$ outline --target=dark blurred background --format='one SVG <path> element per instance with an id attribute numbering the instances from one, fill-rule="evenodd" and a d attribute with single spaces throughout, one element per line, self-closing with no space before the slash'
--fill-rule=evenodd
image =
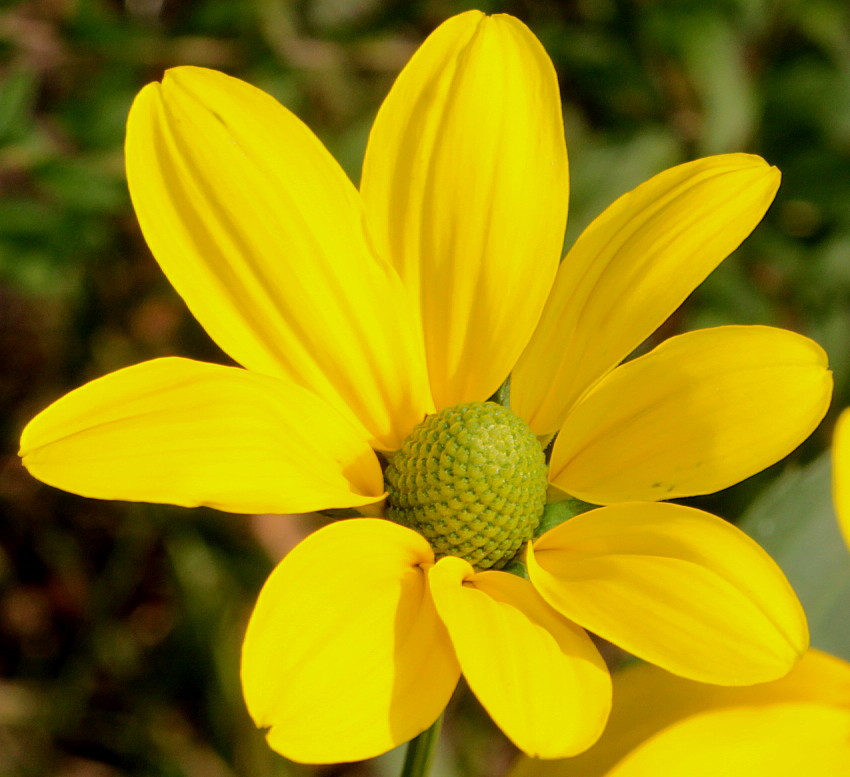
<path id="1" fill-rule="evenodd" d="M 711 276 L 665 327 L 662 334 L 730 322 L 780 325 L 813 336 L 828 350 L 836 377 L 836 409 L 850 404 L 850 11 L 846 0 L 601 0 L 498 2 L 443 0 L 33 0 L 0 6 L 0 776 L 25 777 L 383 775 L 398 773 L 399 753 L 363 765 L 317 768 L 292 765 L 270 752 L 244 712 L 237 676 L 241 633 L 257 591 L 280 550 L 311 525 L 311 519 L 249 518 L 198 511 L 87 501 L 45 487 L 28 476 L 16 459 L 18 433 L 30 417 L 64 392 L 116 368 L 165 354 L 225 361 L 171 290 L 140 237 L 125 187 L 122 152 L 125 118 L 136 91 L 171 65 L 192 64 L 221 68 L 269 91 L 309 124 L 357 182 L 367 133 L 381 99 L 418 43 L 446 17 L 469 8 L 513 13 L 529 25 L 553 57 L 561 81 L 573 184 L 568 243 L 613 198 L 668 166 L 702 155 L 741 150 L 759 153 L 783 171 L 783 184 L 773 208 L 751 239 Z M 775 537 L 784 493 L 797 488 L 796 527 L 812 513 L 804 480 L 829 510 L 826 450 L 835 412 L 793 458 L 738 487 L 695 503 Z M 453 703 L 437 773 L 448 776 L 503 774 L 513 750 L 462 690 Z M 818 587 L 834 599 L 850 577 L 822 584 L 823 560 L 805 545 Z M 828 531 L 822 542 L 844 551 Z"/>

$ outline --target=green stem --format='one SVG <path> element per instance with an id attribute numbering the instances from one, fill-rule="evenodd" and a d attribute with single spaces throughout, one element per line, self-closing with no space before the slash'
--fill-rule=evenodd
<path id="1" fill-rule="evenodd" d="M 439 738 L 443 717 L 442 713 L 431 726 L 409 742 L 407 748 L 401 777 L 427 777 L 434 756 L 436 744 Z"/>

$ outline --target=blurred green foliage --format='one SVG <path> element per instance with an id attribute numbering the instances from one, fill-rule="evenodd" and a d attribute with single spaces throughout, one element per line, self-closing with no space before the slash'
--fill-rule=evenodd
<path id="1" fill-rule="evenodd" d="M 445 17 L 469 8 L 515 13 L 534 30 L 554 60 L 561 81 L 572 174 L 572 207 L 567 243 L 612 199 L 665 167 L 700 155 L 742 150 L 760 153 L 783 171 L 783 187 L 763 225 L 687 302 L 660 334 L 724 323 L 775 323 L 813 336 L 827 348 L 837 379 L 836 408 L 850 404 L 850 12 L 846 0 L 542 0 L 538 1 L 382 0 L 31 0 L 0 5 L 0 540 L 0 774 L 16 777 L 146 775 L 385 775 L 397 771 L 396 753 L 363 766 L 317 769 L 292 765 L 268 751 L 243 710 L 237 676 L 240 636 L 250 605 L 272 562 L 243 518 L 144 506 L 93 503 L 36 484 L 16 462 L 16 437 L 27 419 L 61 393 L 112 369 L 165 353 L 224 361 L 166 283 L 140 237 L 124 186 L 122 148 L 125 117 L 136 91 L 171 65 L 194 64 L 224 69 L 273 93 L 317 132 L 356 182 L 370 123 L 393 78 L 420 41 Z M 462 692 L 450 711 L 441 775 L 503 774 L 512 750 Z M 780 465 L 759 478 L 699 504 L 733 519 L 788 465 Z M 801 475 L 793 491 L 798 510 L 826 481 Z M 799 463 L 815 457 L 828 443 L 829 422 L 795 457 Z"/>
<path id="2" fill-rule="evenodd" d="M 850 662 L 850 619 L 847 615 L 850 598 L 850 554 L 841 534 L 834 510 L 831 491 L 831 458 L 828 452 L 801 469 L 788 469 L 760 494 L 744 515 L 739 526 L 755 539 L 779 563 L 798 595 L 807 615 L 813 646 Z"/>

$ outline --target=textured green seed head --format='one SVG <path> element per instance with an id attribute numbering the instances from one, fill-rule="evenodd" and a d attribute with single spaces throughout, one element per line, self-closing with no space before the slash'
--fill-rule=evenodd
<path id="1" fill-rule="evenodd" d="M 391 457 L 385 476 L 388 493 L 387 517 L 419 532 L 428 540 L 438 558 L 449 555 L 462 557 L 478 570 L 503 567 L 533 534 L 543 513 L 547 487 L 546 466 L 543 452 L 537 438 L 526 424 L 509 410 L 494 403 L 474 402 L 455 406 L 428 417 L 407 437 L 399 450 Z"/>

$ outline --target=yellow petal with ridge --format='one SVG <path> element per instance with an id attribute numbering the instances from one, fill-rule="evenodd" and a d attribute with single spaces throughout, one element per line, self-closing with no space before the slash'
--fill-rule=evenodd
<path id="1" fill-rule="evenodd" d="M 832 379 L 823 350 L 814 341 L 786 330 L 760 326 L 740 327 L 729 326 L 695 331 L 669 339 L 646 355 L 620 366 L 603 379 L 570 413 L 555 442 L 550 463 L 550 481 L 561 490 L 596 505 L 636 500 L 660 500 L 715 492 L 739 482 L 781 459 L 808 437 L 825 415 L 832 394 Z"/>
<path id="2" fill-rule="evenodd" d="M 263 92 L 239 80 L 208 69 L 186 67 L 168 71 L 162 83 L 149 84 L 137 97 L 127 122 L 126 163 L 130 192 L 144 236 L 166 275 L 212 338 L 232 357 L 250 370 L 298 382 L 365 426 L 377 448 L 393 449 L 431 407 L 422 348 L 407 295 L 392 267 L 371 255 L 362 228 L 363 217 L 359 194 L 315 136 L 296 117 Z"/>
<path id="3" fill-rule="evenodd" d="M 525 753 L 548 759 L 574 755 L 588 748 L 601 735 L 610 709 L 610 676 L 602 658 L 586 633 L 551 609 L 527 581 L 505 572 L 484 572 L 476 574 L 467 562 L 454 556 L 441 559 L 429 572 L 429 582 L 439 615 L 447 627 L 463 672 L 475 695 L 506 735 Z"/>
<path id="4" fill-rule="evenodd" d="M 177 358 L 162 358 L 122 369 L 80 387 L 49 406 L 27 425 L 20 440 L 24 466 L 38 479 L 61 489 L 92 498 L 165 503 L 191 507 L 203 505 L 235 513 L 295 513 L 335 507 L 355 507 L 378 501 L 383 496 L 382 470 L 361 429 L 352 425 L 325 402 L 295 384 L 234 368 Z"/>
<path id="5" fill-rule="evenodd" d="M 304 763 L 333 763 L 371 758 L 407 741 L 429 727 L 443 711 L 458 680 L 460 671 L 445 629 L 434 608 L 423 567 L 433 563 L 433 555 L 425 539 L 406 527 L 376 519 L 354 519 L 334 523 L 312 534 L 285 557 L 265 583 L 249 623 L 243 647 L 242 685 L 249 712 L 257 725 L 267 729 L 269 746 L 288 758 Z"/>
<path id="6" fill-rule="evenodd" d="M 701 159 L 666 170 L 615 201 L 582 233 L 559 267 L 557 278 L 537 329 L 512 376 L 511 406 L 539 436 L 557 432 L 571 408 L 586 390 L 643 342 L 684 300 L 724 258 L 740 244 L 760 221 L 779 187 L 780 173 L 755 155 L 731 154 Z"/>
<path id="7" fill-rule="evenodd" d="M 627 503 L 585 512 L 548 531 L 528 548 L 529 579 L 550 605 L 571 620 L 641 658 L 687 678 L 724 685 L 744 685 L 775 680 L 788 672 L 808 646 L 808 632 L 804 612 L 781 570 L 756 543 L 732 525 L 708 513 L 670 503 Z"/>
<path id="8" fill-rule="evenodd" d="M 514 17 L 471 11 L 449 19 L 427 38 L 398 78 L 380 110 L 369 139 L 361 186 L 370 231 L 379 252 L 395 264 L 421 315 L 432 392 L 438 409 L 464 402 L 487 399 L 504 381 L 535 327 L 557 268 L 566 220 L 568 175 L 558 84 L 552 63 L 534 35 Z"/>

